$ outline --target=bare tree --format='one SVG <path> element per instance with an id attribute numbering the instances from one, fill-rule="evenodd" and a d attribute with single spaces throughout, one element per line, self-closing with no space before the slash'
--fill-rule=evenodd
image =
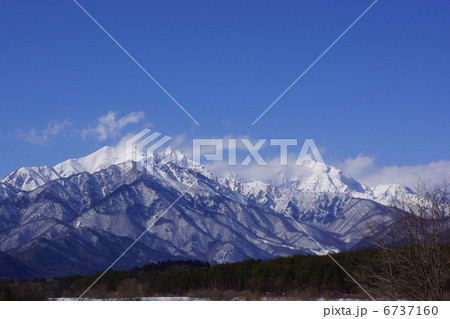
<path id="1" fill-rule="evenodd" d="M 377 298 L 387 300 L 409 299 L 414 300 L 444 300 L 449 298 L 450 272 L 450 186 L 448 182 L 443 182 L 439 184 L 420 183 L 417 188 L 415 194 L 404 194 L 400 204 L 391 207 L 392 220 L 389 224 L 373 223 L 369 226 L 371 233 L 371 240 L 378 249 L 375 258 L 361 267 L 360 278 Z"/>

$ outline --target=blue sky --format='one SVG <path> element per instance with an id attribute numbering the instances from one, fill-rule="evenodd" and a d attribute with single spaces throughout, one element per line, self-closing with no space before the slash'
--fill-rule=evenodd
<path id="1" fill-rule="evenodd" d="M 327 163 L 343 163 L 347 160 L 360 158 L 376 160 L 377 167 L 428 165 L 433 162 L 450 160 L 449 140 L 450 96 L 450 35 L 450 4 L 445 1 L 381 0 L 255 125 L 250 124 L 373 2 L 358 0 L 276 1 L 78 1 L 198 120 L 199 127 L 188 117 L 71 1 L 0 1 L 0 111 L 0 151 L 1 157 L 0 176 L 22 166 L 53 165 L 68 158 L 84 156 L 104 145 L 113 145 L 127 132 L 136 131 L 149 126 L 167 135 L 192 137 L 249 136 L 253 138 L 313 138 Z M 106 134 L 98 135 L 98 120 L 103 117 L 115 123 Z"/>

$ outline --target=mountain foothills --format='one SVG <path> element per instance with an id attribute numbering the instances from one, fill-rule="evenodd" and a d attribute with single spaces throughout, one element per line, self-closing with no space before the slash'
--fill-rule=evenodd
<path id="1" fill-rule="evenodd" d="M 235 176 L 217 177 L 202 166 L 196 166 L 180 152 L 168 149 L 153 157 L 153 174 L 147 174 L 136 168 L 136 163 L 124 159 L 114 147 L 105 147 L 84 158 L 68 160 L 53 167 L 46 166 L 21 168 L 0 180 L 0 278 L 20 278 L 92 273 L 104 270 L 120 256 L 146 229 L 150 228 L 115 265 L 113 269 L 127 269 L 157 261 L 195 259 L 215 264 L 234 262 L 250 258 L 263 259 L 299 254 L 320 254 L 350 250 L 366 245 L 369 223 L 377 221 L 390 222 L 388 203 L 397 201 L 408 190 L 398 185 L 386 185 L 370 188 L 345 175 L 334 167 L 309 163 L 305 165 L 306 175 L 283 180 L 279 185 L 260 182 L 245 182 Z"/>

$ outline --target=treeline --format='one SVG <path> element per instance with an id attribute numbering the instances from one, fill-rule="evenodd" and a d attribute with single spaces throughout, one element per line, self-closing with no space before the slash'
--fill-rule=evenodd
<path id="1" fill-rule="evenodd" d="M 143 297 L 162 296 L 183 296 L 221 300 L 258 300 L 263 298 L 289 300 L 305 300 L 321 298 L 330 299 L 344 298 L 369 299 L 368 295 L 339 267 L 341 266 L 369 291 L 377 299 L 389 299 L 377 293 L 374 287 L 378 289 L 383 280 L 378 279 L 383 272 L 385 252 L 381 250 L 366 249 L 349 252 L 335 253 L 330 256 L 300 255 L 276 258 L 268 261 L 258 260 L 247 260 L 235 263 L 214 265 L 199 261 L 170 261 L 154 263 L 127 271 L 109 271 L 82 297 L 97 299 L 115 298 L 129 300 L 138 300 Z M 102 273 L 85 276 L 67 276 L 50 279 L 18 280 L 0 281 L 0 300 L 42 300 L 65 297 L 70 298 L 78 298 Z M 449 271 L 450 249 L 447 245 L 445 258 L 447 274 L 443 275 L 439 289 L 443 290 L 442 298 L 448 300 L 450 296 L 450 284 Z M 407 294 L 397 294 L 394 299 L 410 299 Z M 401 269 L 394 265 L 394 271 L 399 279 Z M 388 287 L 382 286 L 385 293 L 389 292 Z M 402 247 L 392 248 L 402 251 Z M 415 283 L 414 278 L 410 277 L 410 281 Z"/>
<path id="2" fill-rule="evenodd" d="M 246 260 L 241 262 L 211 266 L 207 263 L 198 261 L 170 261 L 154 263 L 128 271 L 109 271 L 86 293 L 85 298 L 118 298 L 133 299 L 146 296 L 181 296 L 204 297 L 211 299 L 256 298 L 263 296 L 277 297 L 287 299 L 334 298 L 349 297 L 368 298 L 361 294 L 357 286 L 329 256 L 303 255 L 296 255 L 289 257 L 281 257 L 266 261 L 260 260 Z M 30 300 L 66 297 L 79 297 L 87 287 L 91 285 L 101 273 L 87 276 L 66 276 L 61 278 L 14 281 L 4 281 L 0 283 L 0 298 L 4 300 Z M 370 259 L 376 258 L 377 250 L 368 249 L 334 254 L 333 258 L 350 273 L 358 271 L 359 265 Z"/>

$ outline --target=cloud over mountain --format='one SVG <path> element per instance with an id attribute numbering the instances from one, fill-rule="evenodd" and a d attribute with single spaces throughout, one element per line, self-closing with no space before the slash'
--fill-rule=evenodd
<path id="1" fill-rule="evenodd" d="M 121 130 L 130 124 L 135 124 L 141 121 L 144 117 L 144 112 L 132 112 L 122 117 L 118 117 L 118 112 L 110 111 L 104 115 L 99 118 L 96 125 L 92 126 L 82 130 L 81 134 L 84 139 L 88 136 L 92 136 L 100 141 L 104 141 L 110 138 L 117 137 Z"/>
<path id="2" fill-rule="evenodd" d="M 345 173 L 351 176 L 365 184 L 370 186 L 374 186 L 382 184 L 400 184 L 412 187 L 416 185 L 419 180 L 429 181 L 430 180 L 438 181 L 446 178 L 450 178 L 450 160 L 445 160 L 435 161 L 428 164 L 412 165 L 399 166 L 395 165 L 391 166 L 379 166 L 375 163 L 375 159 L 372 157 L 360 154 L 355 158 L 348 158 L 342 163 L 335 165 Z"/>

